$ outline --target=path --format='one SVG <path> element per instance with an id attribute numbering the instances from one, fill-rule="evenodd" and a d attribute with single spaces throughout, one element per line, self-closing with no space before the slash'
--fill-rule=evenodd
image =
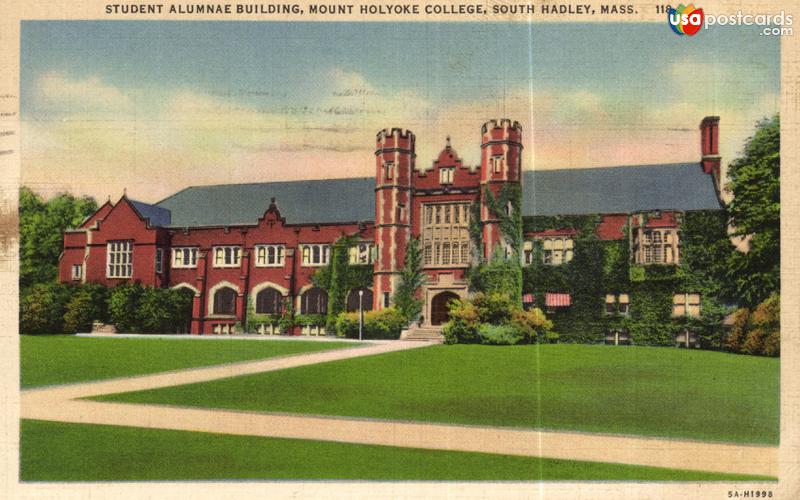
<path id="1" fill-rule="evenodd" d="M 778 476 L 778 447 L 747 445 L 599 434 L 409 422 L 366 419 L 258 413 L 222 410 L 76 400 L 97 395 L 159 388 L 289 368 L 311 364 L 423 347 L 426 343 L 406 342 L 385 342 L 362 347 L 306 354 L 127 378 L 27 390 L 22 392 L 22 418 L 94 424 L 100 424 L 272 437 L 292 438 L 445 450 L 467 451 L 526 456 L 632 464 L 701 471 Z"/>

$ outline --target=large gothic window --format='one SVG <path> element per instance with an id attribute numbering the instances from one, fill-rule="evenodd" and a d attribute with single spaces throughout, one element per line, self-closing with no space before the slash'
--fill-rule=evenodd
<path id="1" fill-rule="evenodd" d="M 318 288 L 311 288 L 301 295 L 301 314 L 327 314 L 327 307 L 328 297 L 326 292 Z"/>
<path id="2" fill-rule="evenodd" d="M 280 314 L 282 307 L 281 307 L 283 298 L 280 292 L 273 288 L 265 288 L 256 295 L 256 313 L 261 314 Z"/>
<path id="3" fill-rule="evenodd" d="M 223 287 L 215 292 L 214 297 L 213 313 L 223 315 L 234 315 L 235 313 L 236 291 L 228 287 Z"/>
<path id="4" fill-rule="evenodd" d="M 471 261 L 469 230 L 469 203 L 454 203 L 452 204 L 427 204 L 423 206 L 422 248 L 423 252 L 423 266 L 428 267 L 460 267 L 469 265 Z"/>

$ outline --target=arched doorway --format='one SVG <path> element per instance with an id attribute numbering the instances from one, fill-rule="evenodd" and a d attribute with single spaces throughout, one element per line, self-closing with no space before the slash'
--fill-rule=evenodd
<path id="1" fill-rule="evenodd" d="M 449 303 L 453 300 L 460 298 L 456 293 L 445 291 L 434 296 L 431 302 L 431 315 L 430 317 L 431 325 L 440 325 L 448 321 L 449 317 Z"/>

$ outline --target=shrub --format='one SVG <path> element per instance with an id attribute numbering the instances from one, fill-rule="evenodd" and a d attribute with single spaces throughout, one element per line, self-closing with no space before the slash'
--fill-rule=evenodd
<path id="1" fill-rule="evenodd" d="M 449 314 L 450 320 L 443 326 L 443 333 L 445 338 L 445 342 L 449 344 L 462 343 L 474 343 L 480 340 L 477 329 L 481 322 L 480 314 L 478 309 L 474 302 L 468 299 L 457 299 L 451 301 L 449 305 Z"/>
<path id="2" fill-rule="evenodd" d="M 317 326 L 321 327 L 326 325 L 327 319 L 326 315 L 318 314 L 299 314 L 294 317 L 293 324 L 300 326 Z"/>
<path id="3" fill-rule="evenodd" d="M 288 301 L 286 305 L 282 314 L 278 322 L 278 326 L 279 325 L 283 334 L 292 334 L 292 331 L 295 325 L 295 320 L 294 313 L 291 301 Z"/>
<path id="4" fill-rule="evenodd" d="M 734 352 L 740 352 L 750 326 L 750 311 L 745 308 L 740 308 L 733 313 L 733 324 L 731 329 L 725 340 L 725 348 Z"/>
<path id="5" fill-rule="evenodd" d="M 134 332 L 139 329 L 138 312 L 138 308 L 141 297 L 143 293 L 143 289 L 139 283 L 132 284 L 124 284 L 114 287 L 109 294 L 108 309 L 111 322 L 114 324 L 119 332 Z"/>
<path id="6" fill-rule="evenodd" d="M 514 311 L 520 309 L 520 305 L 512 299 L 507 293 L 497 292 L 493 292 L 487 294 L 477 293 L 472 300 L 477 310 L 477 312 L 481 323 L 499 324 L 509 322 Z"/>
<path id="7" fill-rule="evenodd" d="M 374 311 L 368 311 L 364 313 L 363 338 L 368 339 L 395 339 L 399 338 L 402 328 L 408 323 L 403 313 L 394 308 L 390 307 Z M 358 313 L 342 313 L 337 317 L 336 326 L 336 335 L 351 338 L 358 338 L 359 317 Z"/>
<path id="8" fill-rule="evenodd" d="M 67 305 L 76 288 L 71 286 L 56 283 L 36 284 L 26 291 L 20 302 L 20 333 L 37 334 L 51 334 L 64 332 L 64 325 L 63 320 Z"/>
<path id="9" fill-rule="evenodd" d="M 516 309 L 512 311 L 510 325 L 516 329 L 521 334 L 524 341 L 529 343 L 534 342 L 552 342 L 558 339 L 558 335 L 552 332 L 553 325 L 552 321 L 548 320 L 543 312 L 538 307 L 527 311 L 520 309 Z"/>
<path id="10" fill-rule="evenodd" d="M 767 332 L 762 328 L 753 328 L 748 333 L 740 351 L 746 354 L 756 355 L 763 353 L 764 342 Z"/>
<path id="11" fill-rule="evenodd" d="M 764 340 L 763 349 L 763 355 L 775 357 L 780 356 L 780 330 L 774 330 L 769 333 Z"/>
<path id="12" fill-rule="evenodd" d="M 471 299 L 455 300 L 450 303 L 449 310 L 450 320 L 444 325 L 443 332 L 447 344 L 478 342 L 497 344 L 504 344 L 524 342 L 551 342 L 558 339 L 558 335 L 552 333 L 553 324 L 540 309 L 525 311 L 506 293 L 495 292 L 487 294 L 478 293 Z M 486 330 L 486 325 L 509 327 L 498 330 Z"/>
<path id="13" fill-rule="evenodd" d="M 478 328 L 478 335 L 482 344 L 497 345 L 512 345 L 517 344 L 523 341 L 524 335 L 520 329 L 508 324 L 494 325 L 486 323 L 482 323 Z"/>
<path id="14" fill-rule="evenodd" d="M 737 310 L 734 314 L 732 328 L 725 342 L 726 349 L 735 352 L 754 355 L 780 356 L 780 302 L 778 294 L 773 294 L 751 312 L 744 308 Z"/>
<path id="15" fill-rule="evenodd" d="M 96 318 L 96 306 L 93 301 L 92 297 L 89 293 L 79 292 L 70 300 L 66 307 L 66 311 L 63 318 L 63 329 L 65 333 L 90 332 L 92 327 L 92 323 Z"/>
<path id="16" fill-rule="evenodd" d="M 193 298 L 180 290 L 146 287 L 137 283 L 120 285 L 111 290 L 108 301 L 109 316 L 119 332 L 154 333 L 173 333 L 184 324 L 191 311 Z"/>

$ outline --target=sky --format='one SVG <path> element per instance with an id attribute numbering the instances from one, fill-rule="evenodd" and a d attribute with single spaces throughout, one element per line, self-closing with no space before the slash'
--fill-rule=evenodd
<path id="1" fill-rule="evenodd" d="M 23 21 L 21 32 L 22 183 L 47 196 L 63 191 L 117 200 L 125 188 L 131 198 L 153 203 L 189 185 L 198 185 L 374 175 L 375 134 L 379 129 L 397 127 L 413 130 L 417 137 L 417 168 L 429 168 L 450 135 L 455 149 L 468 166 L 479 163 L 481 126 L 487 119 L 505 117 L 521 122 L 524 130 L 524 169 L 576 168 L 699 161 L 699 122 L 706 115 L 720 115 L 720 148 L 724 165 L 738 155 L 757 121 L 778 111 L 780 88 L 780 38 L 760 36 L 755 27 L 713 27 L 692 37 L 677 37 L 665 23 L 636 24 L 414 23 L 181 22 L 167 21 Z"/>

